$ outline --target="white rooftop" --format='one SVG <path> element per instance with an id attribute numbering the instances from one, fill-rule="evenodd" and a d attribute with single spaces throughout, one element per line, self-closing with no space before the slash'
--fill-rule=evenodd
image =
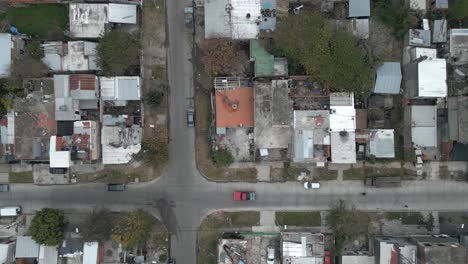
<path id="1" fill-rule="evenodd" d="M 38 264 L 57 264 L 58 262 L 58 251 L 56 247 L 54 246 L 52 246 L 40 245 L 39 252 L 39 259 Z"/>
<path id="2" fill-rule="evenodd" d="M 141 96 L 140 91 L 140 76 L 116 76 L 114 77 L 99 77 L 100 83 L 101 92 L 101 96 L 103 100 L 114 100 L 121 101 L 136 100 L 140 100 Z"/>
<path id="3" fill-rule="evenodd" d="M 11 57 L 13 45 L 12 38 L 11 34 L 5 33 L 0 33 L 0 78 L 4 77 L 8 77 L 10 74 L 10 69 L 12 57 Z"/>
<path id="4" fill-rule="evenodd" d="M 82 264 L 94 264 L 98 263 L 98 249 L 99 245 L 98 242 L 86 242 L 84 243 L 83 254 L 83 260 Z"/>
<path id="5" fill-rule="evenodd" d="M 411 126 L 412 142 L 416 145 L 424 147 L 437 147 L 437 114 L 436 116 L 437 109 L 437 105 L 411 105 Z"/>
<path id="6" fill-rule="evenodd" d="M 377 158 L 395 158 L 394 143 L 394 129 L 377 129 L 370 131 L 369 150 L 368 154 L 373 155 Z"/>
<path id="7" fill-rule="evenodd" d="M 342 131 L 340 132 L 330 132 L 331 138 L 331 153 L 332 163 L 349 164 L 356 163 L 356 150 L 355 131 Z"/>
<path id="8" fill-rule="evenodd" d="M 330 96 L 330 131 L 354 131 L 356 127 L 356 112 L 354 106 L 354 97 L 353 93 L 332 93 Z"/>
<path id="9" fill-rule="evenodd" d="M 55 136 L 51 136 L 50 139 L 50 153 L 49 151 L 50 167 L 53 168 L 69 168 L 71 164 L 71 155 L 70 151 L 57 151 L 56 148 L 56 143 L 57 137 Z"/>
<path id="10" fill-rule="evenodd" d="M 44 50 L 44 56 L 41 60 L 53 71 L 87 71 L 98 70 L 96 62 L 96 49 L 97 43 L 86 41 L 70 41 L 66 44 L 64 44 L 60 41 L 54 41 L 52 42 L 46 42 L 41 45 Z"/>
<path id="11" fill-rule="evenodd" d="M 16 242 L 16 246 L 15 257 L 18 258 L 37 258 L 39 255 L 39 244 L 34 241 L 31 236 L 18 236 Z"/>
<path id="12" fill-rule="evenodd" d="M 418 64 L 418 97 L 447 97 L 446 68 L 446 63 L 445 59 L 426 59 Z"/>
<path id="13" fill-rule="evenodd" d="M 118 4 L 98 4 L 79 3 L 75 4 L 70 4 L 69 11 L 69 20 L 71 36 L 75 38 L 98 38 L 103 33 L 107 23 L 113 23 L 136 24 L 137 20 L 137 14 L 136 5 Z"/>
<path id="14" fill-rule="evenodd" d="M 14 257 L 15 242 L 13 241 L 8 244 L 2 243 L 0 245 L 0 263 L 13 263 Z"/>
<path id="15" fill-rule="evenodd" d="M 415 50 L 415 59 L 417 59 L 424 56 L 427 56 L 427 59 L 436 59 L 437 57 L 437 50 L 435 49 L 430 48 L 416 47 Z"/>
<path id="16" fill-rule="evenodd" d="M 142 128 L 136 125 L 130 128 L 126 127 L 112 126 L 102 126 L 102 138 L 101 142 L 102 146 L 102 158 L 103 164 L 125 164 L 131 161 L 133 157 L 133 155 L 138 153 L 141 149 L 142 132 Z"/>
<path id="17" fill-rule="evenodd" d="M 410 0 L 410 8 L 414 10 L 421 11 L 425 11 L 426 9 L 426 0 Z"/>

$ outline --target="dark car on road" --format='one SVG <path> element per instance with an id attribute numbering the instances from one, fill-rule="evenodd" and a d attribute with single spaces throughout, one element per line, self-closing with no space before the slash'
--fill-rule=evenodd
<path id="1" fill-rule="evenodd" d="M 9 190 L 9 184 L 0 184 L 0 192 L 8 192 Z"/>
<path id="2" fill-rule="evenodd" d="M 187 126 L 190 127 L 194 127 L 195 125 L 195 111 L 192 109 L 188 109 L 187 112 Z"/>
<path id="3" fill-rule="evenodd" d="M 127 185 L 125 184 L 108 184 L 107 186 L 107 190 L 110 191 L 125 191 L 127 189 Z"/>
<path id="4" fill-rule="evenodd" d="M 256 199 L 256 195 L 255 192 L 251 191 L 238 191 L 234 192 L 234 200 L 237 201 L 249 201 L 254 200 Z"/>

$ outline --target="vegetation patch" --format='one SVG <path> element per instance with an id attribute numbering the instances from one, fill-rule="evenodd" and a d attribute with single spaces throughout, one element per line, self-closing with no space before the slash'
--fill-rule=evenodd
<path id="1" fill-rule="evenodd" d="M 213 150 L 211 154 L 211 156 L 215 165 L 219 168 L 223 167 L 227 167 L 233 163 L 234 161 L 233 157 L 229 150 L 227 149 L 219 149 L 217 150 Z"/>
<path id="2" fill-rule="evenodd" d="M 298 226 L 305 227 L 320 226 L 321 224 L 321 217 L 320 212 L 276 212 L 276 223 L 281 226 L 287 225 L 288 226 Z"/>
<path id="3" fill-rule="evenodd" d="M 402 39 L 408 32 L 408 30 L 416 26 L 418 20 L 413 11 L 411 10 L 407 1 L 403 0 L 390 1 L 386 0 L 375 0 L 371 2 L 371 14 L 374 15 L 385 24 L 391 28 L 393 34 L 396 39 Z"/>
<path id="4" fill-rule="evenodd" d="M 32 171 L 28 171 L 24 172 L 9 172 L 9 182 L 12 183 L 32 183 L 34 182 L 33 175 Z"/>
<path id="5" fill-rule="evenodd" d="M 58 209 L 44 208 L 43 210 L 37 211 L 31 223 L 30 230 L 31 235 L 33 240 L 40 244 L 51 246 L 56 246 L 62 243 L 64 238 L 64 229 L 65 225 L 64 220 L 64 215 L 63 211 Z"/>
<path id="6" fill-rule="evenodd" d="M 35 5 L 28 5 L 20 7 L 10 7 L 4 14 L 0 14 L 1 20 L 17 28 L 19 32 L 30 35 L 36 39 L 65 39 L 63 32 L 68 29 L 68 22 L 69 18 L 68 13 L 68 5 L 50 4 L 37 4 Z"/>

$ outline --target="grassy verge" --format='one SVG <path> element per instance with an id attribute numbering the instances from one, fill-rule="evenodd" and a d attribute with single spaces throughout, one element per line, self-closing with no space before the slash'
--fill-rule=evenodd
<path id="1" fill-rule="evenodd" d="M 302 226 L 306 227 L 313 226 L 320 226 L 321 224 L 321 219 L 320 212 L 276 212 L 276 220 L 277 224 L 282 226 L 286 225 L 295 226 Z"/>
<path id="2" fill-rule="evenodd" d="M 338 171 L 334 170 L 329 170 L 326 168 L 314 168 L 313 176 L 314 180 L 325 181 L 332 180 L 336 180 L 338 176 Z"/>
<path id="3" fill-rule="evenodd" d="M 32 183 L 34 182 L 33 178 L 33 174 L 32 171 L 28 171 L 24 172 L 10 172 L 9 175 L 9 182 L 12 183 Z"/>
<path id="4" fill-rule="evenodd" d="M 418 212 L 388 212 L 386 213 L 385 214 L 385 218 L 389 220 L 401 220 L 402 225 L 416 225 L 420 224 L 424 222 L 424 217 Z"/>
<path id="5" fill-rule="evenodd" d="M 49 38 L 54 39 L 64 39 L 63 31 L 68 29 L 68 5 L 50 4 L 43 4 L 39 5 L 28 5 L 20 7 L 12 7 L 7 10 L 6 13 L 0 15 L 1 20 L 17 28 L 19 32 L 28 34 L 33 36 L 33 38 L 45 39 Z"/>
<path id="6" fill-rule="evenodd" d="M 77 174 L 78 182 L 84 183 L 87 182 L 94 182 L 117 183 L 127 183 L 135 181 L 136 177 L 140 181 L 146 181 L 151 179 L 151 175 L 146 177 L 142 170 L 143 169 L 138 168 L 133 170 L 120 169 L 114 168 L 116 169 L 105 169 L 101 171 L 94 173 L 81 174 Z"/>
<path id="7" fill-rule="evenodd" d="M 217 212 L 210 215 L 203 220 L 200 226 L 198 234 L 198 263 L 209 264 L 217 264 L 217 255 L 216 257 L 218 239 L 222 238 L 223 229 L 228 228 L 250 227 L 259 224 L 259 212 L 245 211 L 247 212 Z"/>
<path id="8" fill-rule="evenodd" d="M 416 178 L 413 171 L 402 168 L 393 168 L 371 167 L 367 167 L 363 166 L 365 167 L 353 168 L 343 171 L 343 180 L 363 180 L 367 177 L 379 176 L 382 177 L 400 176 L 405 180 L 411 180 Z"/>
<path id="9" fill-rule="evenodd" d="M 216 168 L 211 160 L 210 151 L 211 151 L 209 139 L 209 130 L 211 119 L 209 96 L 206 92 L 201 91 L 197 91 L 195 96 L 196 116 L 196 150 L 198 167 L 202 174 L 204 174 L 209 180 L 218 181 L 233 181 L 256 182 L 257 170 L 254 168 L 237 169 L 221 168 Z"/>

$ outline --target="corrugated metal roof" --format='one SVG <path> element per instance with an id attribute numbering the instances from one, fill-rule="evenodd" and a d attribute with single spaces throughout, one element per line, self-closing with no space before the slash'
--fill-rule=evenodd
<path id="1" fill-rule="evenodd" d="M 441 9 L 448 9 L 449 5 L 449 1 L 447 0 L 435 0 L 436 4 L 436 8 Z"/>
<path id="2" fill-rule="evenodd" d="M 412 105 L 411 108 L 411 120 L 412 142 L 417 145 L 425 147 L 437 147 L 437 121 L 436 117 L 437 105 Z"/>
<path id="3" fill-rule="evenodd" d="M 414 46 L 419 46 L 430 47 L 431 45 L 431 31 L 429 30 L 414 29 L 410 29 L 409 32 L 409 36 L 408 41 L 409 39 L 409 45 Z"/>
<path id="4" fill-rule="evenodd" d="M 58 262 L 58 252 L 57 248 L 53 246 L 48 246 L 42 245 L 40 246 L 39 255 L 39 264 L 57 264 Z"/>
<path id="5" fill-rule="evenodd" d="M 434 23 L 433 33 L 432 42 L 435 43 L 443 43 L 447 42 L 447 20 L 443 19 L 444 20 L 435 20 Z"/>
<path id="6" fill-rule="evenodd" d="M 108 21 L 114 23 L 136 24 L 137 20 L 137 16 L 136 5 L 118 4 L 116 4 L 110 3 L 108 7 Z"/>
<path id="7" fill-rule="evenodd" d="M 16 250 L 15 257 L 18 258 L 37 258 L 39 255 L 39 244 L 34 241 L 31 236 L 18 236 L 16 242 Z"/>
<path id="8" fill-rule="evenodd" d="M 266 51 L 266 49 L 256 40 L 251 40 L 249 48 L 250 52 L 250 56 L 255 62 L 255 77 L 264 77 L 273 76 L 274 72 L 274 56 Z"/>
<path id="9" fill-rule="evenodd" d="M 8 77 L 10 74 L 10 69 L 12 57 L 11 58 L 12 41 L 12 37 L 10 34 L 6 33 L 0 33 L 0 77 Z"/>
<path id="10" fill-rule="evenodd" d="M 369 17 L 370 15 L 370 0 L 349 0 L 349 17 Z"/>
<path id="11" fill-rule="evenodd" d="M 377 76 L 376 83 L 374 89 L 374 93 L 393 94 L 399 94 L 402 77 L 401 71 L 401 67 L 399 62 L 385 62 L 377 69 Z"/>
<path id="12" fill-rule="evenodd" d="M 117 93 L 115 96 L 117 100 L 140 100 L 140 79 L 137 75 L 133 77 L 116 77 L 117 81 Z"/>
<path id="13" fill-rule="evenodd" d="M 377 158 L 395 158 L 394 143 L 394 129 L 379 129 L 377 130 L 370 130 L 369 150 L 368 154 L 373 155 Z"/>

